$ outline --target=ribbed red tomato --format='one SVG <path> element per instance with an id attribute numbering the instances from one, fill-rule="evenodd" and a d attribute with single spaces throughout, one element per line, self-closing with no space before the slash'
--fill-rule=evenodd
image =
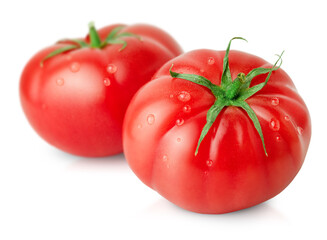
<path id="1" fill-rule="evenodd" d="M 123 133 L 124 152 L 130 166 L 137 176 L 147 185 L 178 206 L 198 213 L 224 213 L 238 210 L 258 204 L 273 197 L 282 191 L 294 178 L 302 166 L 309 144 L 311 133 L 311 126 L 309 114 L 305 104 L 296 89 L 290 77 L 278 66 L 273 66 L 257 56 L 238 51 L 230 51 L 228 46 L 227 51 L 197 50 L 183 54 L 167 62 L 155 75 L 152 80 L 144 86 L 136 93 L 127 110 L 124 122 Z"/>
<path id="2" fill-rule="evenodd" d="M 122 124 L 125 111 L 132 96 L 142 85 L 149 81 L 155 72 L 162 64 L 181 53 L 181 49 L 175 40 L 165 32 L 153 26 L 141 24 L 128 26 L 119 24 L 109 26 L 101 29 L 97 32 L 91 23 L 90 34 L 84 39 L 73 39 L 63 40 L 37 53 L 27 64 L 21 76 L 20 89 L 20 96 L 23 109 L 30 123 L 39 135 L 51 144 L 64 151 L 81 156 L 103 156 L 115 154 L 122 151 Z"/>

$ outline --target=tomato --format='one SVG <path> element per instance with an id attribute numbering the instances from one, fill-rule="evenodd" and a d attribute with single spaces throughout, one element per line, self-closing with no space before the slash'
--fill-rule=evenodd
<path id="1" fill-rule="evenodd" d="M 65 39 L 53 45 L 42 50 L 32 57 L 23 70 L 20 83 L 20 96 L 23 109 L 31 125 L 41 137 L 54 146 L 69 153 L 82 156 L 105 156 L 120 153 L 122 149 L 122 125 L 125 112 L 129 102 L 135 92 L 143 85 L 150 80 L 154 73 L 162 64 L 181 53 L 181 49 L 176 41 L 164 31 L 153 26 L 141 24 L 128 26 L 119 24 L 109 26 L 101 29 L 97 32 L 91 23 L 90 34 L 84 39 Z"/>
<path id="2" fill-rule="evenodd" d="M 298 93 L 290 77 L 277 64 L 280 60 L 273 66 L 259 57 L 240 51 L 229 51 L 230 43 L 226 51 L 204 50 L 195 50 L 181 55 L 169 61 L 160 68 L 151 81 L 141 88 L 135 95 L 126 112 L 123 130 L 123 145 L 126 158 L 132 170 L 144 183 L 170 201 L 185 209 L 200 213 L 225 213 L 250 207 L 270 199 L 282 191 L 294 178 L 302 166 L 309 144 L 311 133 L 311 126 L 309 113 L 304 102 Z"/>

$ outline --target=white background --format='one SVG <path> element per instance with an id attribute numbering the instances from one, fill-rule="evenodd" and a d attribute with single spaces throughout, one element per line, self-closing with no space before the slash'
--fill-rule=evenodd
<path id="1" fill-rule="evenodd" d="M 109 1 L 30 1 L 1 1 L 0 6 L 0 190 L 0 239 L 48 239 L 64 240 L 103 239 L 294 239 L 301 237 L 316 239 L 327 239 L 326 226 L 327 203 L 326 190 L 327 161 L 326 152 L 326 116 L 327 67 L 326 12 L 325 1 L 230 1 L 190 1 L 125 1 L 121 0 Z M 222 215 L 206 215 L 189 212 L 175 206 L 141 183 L 128 167 L 123 155 L 97 159 L 76 157 L 62 152 L 47 144 L 33 131 L 22 112 L 19 100 L 18 87 L 21 72 L 28 59 L 39 50 L 64 37 L 77 37 L 86 35 L 88 21 L 95 21 L 97 28 L 113 23 L 150 23 L 166 30 L 188 51 L 199 48 L 225 49 L 230 38 L 237 36 L 245 37 L 250 42 L 234 41 L 231 48 L 250 52 L 274 63 L 277 54 L 284 50 L 283 67 L 293 80 L 310 111 L 312 122 L 312 139 L 305 162 L 300 172 L 288 188 L 270 201 L 249 209 Z"/>

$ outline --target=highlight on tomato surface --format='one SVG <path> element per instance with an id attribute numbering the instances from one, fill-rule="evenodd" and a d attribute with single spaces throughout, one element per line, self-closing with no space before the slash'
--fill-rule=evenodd
<path id="1" fill-rule="evenodd" d="M 42 50 L 32 57 L 26 65 L 21 76 L 20 85 L 20 96 L 23 109 L 28 120 L 37 133 L 50 144 L 66 152 L 82 156 L 95 157 L 111 155 L 122 152 L 122 125 L 125 112 L 131 98 L 140 87 L 150 80 L 154 73 L 167 61 L 179 55 L 182 51 L 179 45 L 169 34 L 158 28 L 150 25 L 140 24 L 130 25 L 116 24 L 105 27 L 97 31 L 92 22 L 89 26 L 89 33 L 85 38 L 69 39 L 62 39 L 53 45 Z"/>
<path id="2" fill-rule="evenodd" d="M 185 209 L 200 213 L 226 213 L 250 207 L 263 202 L 279 194 L 294 178 L 302 166 L 309 145 L 311 134 L 311 124 L 308 110 L 291 79 L 281 67 L 282 52 L 273 65 L 261 58 L 244 52 L 230 50 L 231 42 L 235 39 L 246 40 L 242 38 L 233 38 L 229 43 L 226 51 L 219 51 L 203 49 L 185 53 L 165 63 L 154 76 L 152 80 L 140 89 L 134 96 L 126 112 L 123 129 L 123 142 L 125 156 L 132 170 L 144 183 L 170 201 Z"/>

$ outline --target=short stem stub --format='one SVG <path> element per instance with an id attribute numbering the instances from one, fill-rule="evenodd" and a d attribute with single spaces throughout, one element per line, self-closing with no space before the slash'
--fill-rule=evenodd
<path id="1" fill-rule="evenodd" d="M 245 83 L 245 74 L 243 73 L 239 73 L 236 79 L 227 87 L 226 92 L 226 98 L 230 100 L 232 100 L 236 98 L 239 93 L 241 88 Z"/>
<path id="2" fill-rule="evenodd" d="M 90 42 L 90 46 L 93 48 L 100 48 L 101 44 L 101 40 L 97 31 L 95 27 L 93 22 L 90 22 L 89 25 L 89 30 Z"/>

